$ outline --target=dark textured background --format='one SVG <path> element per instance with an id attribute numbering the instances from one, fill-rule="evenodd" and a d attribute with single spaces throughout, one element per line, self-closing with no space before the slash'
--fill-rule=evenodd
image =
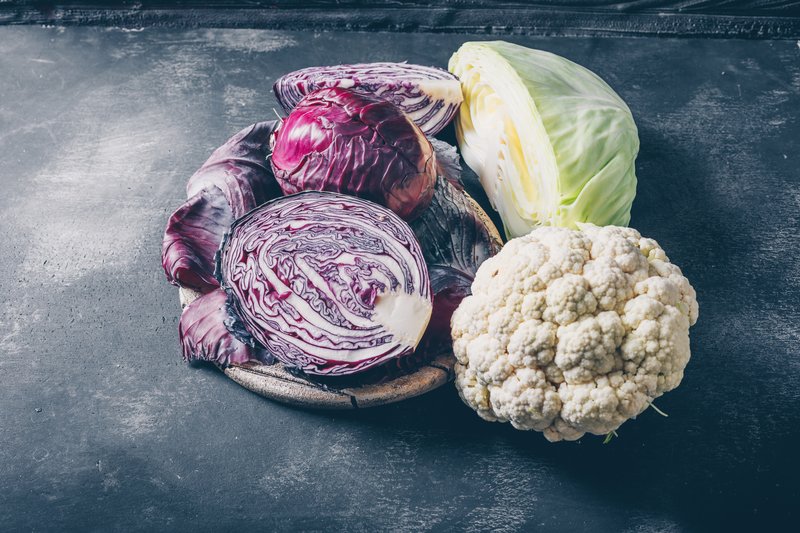
<path id="1" fill-rule="evenodd" d="M 180 361 L 176 330 L 180 307 L 160 268 L 160 239 L 167 216 L 184 198 L 184 182 L 218 144 L 247 124 L 274 116 L 271 83 L 283 72 L 312 64 L 400 59 L 441 66 L 468 35 L 368 33 L 92 28 L 0 27 L 0 454 L 0 530 L 227 530 L 239 528 L 334 530 L 691 531 L 793 526 L 799 498 L 797 445 L 800 421 L 800 310 L 800 170 L 800 48 L 797 42 L 705 39 L 576 38 L 513 37 L 515 42 L 560 53 L 597 71 L 628 101 L 640 128 L 639 187 L 631 224 L 660 242 L 697 288 L 701 318 L 692 332 L 693 357 L 681 387 L 656 402 L 669 419 L 650 410 L 620 429 L 619 438 L 604 446 L 598 436 L 575 443 L 549 444 L 540 435 L 484 422 L 461 403 L 451 385 L 415 400 L 383 408 L 342 414 L 298 410 L 267 401 L 244 390 L 211 368 L 191 368 Z"/>
<path id="2" fill-rule="evenodd" d="M 0 24 L 116 25 L 130 28 L 159 26 L 182 28 L 221 27 L 317 30 L 353 30 L 493 34 L 591 36 L 608 35 L 685 36 L 800 39 L 800 0 L 537 0 L 533 1 L 451 0 L 187 0 L 178 1 L 158 0 L 0 0 Z"/>

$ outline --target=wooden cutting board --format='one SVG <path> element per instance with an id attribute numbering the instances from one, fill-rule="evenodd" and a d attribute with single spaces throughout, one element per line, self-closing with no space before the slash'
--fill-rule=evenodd
<path id="1" fill-rule="evenodd" d="M 337 388 L 328 384 L 322 385 L 289 372 L 282 363 L 267 365 L 259 363 L 232 364 L 221 369 L 225 375 L 240 385 L 253 392 L 269 399 L 296 406 L 320 409 L 354 409 L 378 406 L 393 403 L 421 395 L 445 384 L 453 379 L 455 358 L 451 353 L 444 353 L 435 357 L 428 363 L 413 372 L 385 382 L 353 387 Z M 182 287 L 179 292 L 182 307 L 186 306 L 201 295 L 196 292 Z"/>

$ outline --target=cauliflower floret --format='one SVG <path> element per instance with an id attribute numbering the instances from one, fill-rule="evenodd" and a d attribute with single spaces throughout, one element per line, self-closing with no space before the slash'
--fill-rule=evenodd
<path id="1" fill-rule="evenodd" d="M 584 277 L 573 274 L 567 274 L 555 280 L 549 285 L 546 291 L 546 308 L 543 314 L 545 319 L 562 325 L 570 324 L 581 316 L 593 313 L 597 306 L 597 300 L 589 289 L 589 284 Z"/>
<path id="2" fill-rule="evenodd" d="M 561 416 L 564 421 L 575 429 L 600 435 L 613 431 L 628 419 L 637 416 L 649 405 L 648 396 L 640 391 L 636 383 L 625 378 L 621 372 L 615 372 L 607 376 L 602 376 L 589 383 L 574 384 L 564 383 L 559 388 L 559 395 L 563 404 Z"/>
<path id="3" fill-rule="evenodd" d="M 555 227 L 546 227 L 541 229 L 535 237 L 548 251 L 548 261 L 555 269 L 559 276 L 566 273 L 580 274 L 584 265 L 590 256 L 592 241 L 580 233 L 567 228 Z M 523 253 L 524 245 L 518 253 Z"/>
<path id="4" fill-rule="evenodd" d="M 489 403 L 489 391 L 484 384 L 478 384 L 476 371 L 468 366 L 457 364 L 455 370 L 455 378 L 457 383 L 459 383 L 458 390 L 460 396 L 464 402 L 475 410 L 479 416 L 489 421 L 498 421 Z"/>
<path id="5" fill-rule="evenodd" d="M 555 356 L 555 351 L 557 327 L 552 323 L 531 319 L 520 324 L 510 338 L 507 349 L 509 363 L 515 367 L 542 368 L 551 364 Z"/>
<path id="6" fill-rule="evenodd" d="M 592 381 L 595 376 L 606 374 L 614 369 L 616 360 L 616 351 L 623 338 L 624 330 L 619 316 L 614 312 L 603 312 L 596 316 L 584 316 L 581 320 L 559 328 L 558 333 L 558 344 L 555 359 L 556 365 L 562 370 L 564 378 L 568 383 L 583 383 Z"/>
<path id="7" fill-rule="evenodd" d="M 631 228 L 585 226 L 580 231 L 546 226 L 509 242 L 500 253 L 485 262 L 477 272 L 471 296 L 464 299 L 452 318 L 453 349 L 456 357 L 456 385 L 463 400 L 486 420 L 510 422 L 515 428 L 541 431 L 549 441 L 576 440 L 586 433 L 605 434 L 641 413 L 658 396 L 678 386 L 690 357 L 689 327 L 697 321 L 698 309 L 695 290 L 654 240 L 645 238 Z"/>
<path id="8" fill-rule="evenodd" d="M 591 291 L 598 303 L 599 308 L 606 311 L 614 310 L 620 312 L 626 301 L 632 297 L 633 291 L 629 278 L 616 263 L 613 259 L 608 257 L 588 262 L 584 269 L 584 277 L 588 283 Z"/>
<path id="9" fill-rule="evenodd" d="M 508 358 L 499 341 L 488 334 L 483 334 L 468 344 L 466 354 L 466 365 L 476 371 L 476 378 L 483 384 L 499 383 L 506 379 L 514 370 L 508 361 Z"/>
<path id="10" fill-rule="evenodd" d="M 680 292 L 677 285 L 669 278 L 655 277 L 650 277 L 636 284 L 634 291 L 638 295 L 647 295 L 665 305 L 676 306 L 680 298 Z"/>
<path id="11" fill-rule="evenodd" d="M 643 254 L 639 247 L 640 234 L 635 229 L 612 226 L 600 227 L 587 225 L 583 225 L 592 242 L 591 247 L 591 259 L 610 258 L 626 273 L 638 277 L 647 272 L 648 263 L 647 256 Z"/>
<path id="12" fill-rule="evenodd" d="M 489 388 L 489 396 L 492 410 L 498 419 L 509 420 L 516 429 L 542 431 L 552 424 L 555 417 L 559 415 L 562 406 L 560 397 L 554 386 L 550 384 L 542 371 L 529 368 L 520 368 L 498 385 L 494 385 Z"/>

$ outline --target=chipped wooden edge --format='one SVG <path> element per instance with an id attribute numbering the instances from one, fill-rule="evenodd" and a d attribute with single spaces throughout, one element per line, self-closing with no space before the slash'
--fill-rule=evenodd
<path id="1" fill-rule="evenodd" d="M 466 198 L 476 212 L 478 216 L 488 230 L 490 238 L 492 238 L 499 247 L 502 248 L 504 242 L 496 226 L 484 209 L 474 198 L 465 191 L 463 191 Z"/>
<path id="2" fill-rule="evenodd" d="M 321 409 L 346 410 L 379 406 L 397 402 L 418 396 L 442 386 L 453 379 L 455 358 L 449 353 L 437 355 L 433 360 L 412 373 L 382 383 L 338 389 L 329 386 L 325 387 L 288 372 L 283 364 L 266 365 L 258 363 L 232 364 L 222 370 L 226 376 L 243 387 L 264 397 L 287 404 L 301 407 Z M 179 288 L 180 303 L 184 308 L 201 295 L 189 289 Z"/>

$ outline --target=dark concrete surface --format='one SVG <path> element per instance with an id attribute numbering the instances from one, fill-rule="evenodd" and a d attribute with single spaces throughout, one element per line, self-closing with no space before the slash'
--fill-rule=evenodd
<path id="1" fill-rule="evenodd" d="M 25 24 L 142 27 L 164 27 L 188 29 L 214 27 L 296 30 L 429 32 L 495 35 L 580 36 L 696 36 L 722 38 L 779 39 L 800 39 L 800 2 L 794 0 L 343 0 L 0 0 L 0 24 Z"/>
<path id="2" fill-rule="evenodd" d="M 639 186 L 632 224 L 660 242 L 697 288 L 702 314 L 692 333 L 693 356 L 681 387 L 657 401 L 669 419 L 650 410 L 620 429 L 619 438 L 604 446 L 598 436 L 575 443 L 549 444 L 540 435 L 482 421 L 460 402 L 452 385 L 403 404 L 352 413 L 309 412 L 278 405 L 249 393 L 213 369 L 188 367 L 180 360 L 176 329 L 179 308 L 176 291 L 166 283 L 159 262 L 161 234 L 169 213 L 182 201 L 185 181 L 214 148 L 245 125 L 274 116 L 271 83 L 284 71 L 313 64 L 402 59 L 441 66 L 467 35 L 288 33 L 271 31 L 0 27 L 0 520 L 2 531 L 303 529 L 307 530 L 690 531 L 789 525 L 797 519 L 800 416 L 800 259 L 800 122 L 800 49 L 797 42 L 656 39 L 518 38 L 519 43 L 558 52 L 597 71 L 628 100 L 640 128 Z"/>

